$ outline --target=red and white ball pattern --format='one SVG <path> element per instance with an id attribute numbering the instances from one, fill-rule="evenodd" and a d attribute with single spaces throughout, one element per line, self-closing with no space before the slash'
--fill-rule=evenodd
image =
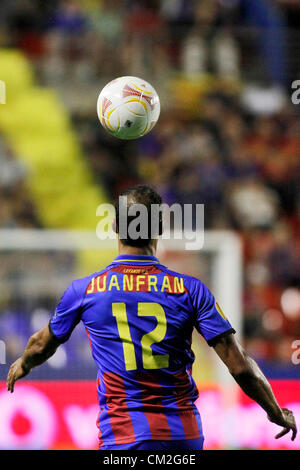
<path id="1" fill-rule="evenodd" d="M 99 95 L 97 103 L 97 111 L 100 122 L 107 131 L 116 137 L 123 139 L 136 139 L 148 133 L 154 126 L 159 118 L 160 110 L 160 102 L 158 94 L 152 86 L 146 81 L 136 77 L 130 76 L 123 76 L 115 79 L 108 83 L 102 90 Z"/>

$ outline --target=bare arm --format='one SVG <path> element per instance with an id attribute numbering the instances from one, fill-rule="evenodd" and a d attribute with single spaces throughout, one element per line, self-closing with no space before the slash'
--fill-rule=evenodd
<path id="1" fill-rule="evenodd" d="M 219 340 L 214 347 L 215 351 L 224 363 L 235 380 L 241 388 L 248 396 L 259 404 L 266 412 L 270 421 L 284 428 L 275 438 L 279 438 L 286 434 L 292 429 L 292 440 L 294 440 L 297 434 L 297 429 L 293 413 L 289 410 L 280 408 L 273 393 L 271 386 L 257 364 L 242 347 L 232 333 L 226 337 Z"/>
<path id="2" fill-rule="evenodd" d="M 36 333 L 31 336 L 24 351 L 23 356 L 17 359 L 10 367 L 7 378 L 7 389 L 12 393 L 14 390 L 14 386 L 15 382 L 25 376 L 36 366 L 40 365 L 53 355 L 60 343 L 50 332 L 47 324 L 46 326 Z"/>

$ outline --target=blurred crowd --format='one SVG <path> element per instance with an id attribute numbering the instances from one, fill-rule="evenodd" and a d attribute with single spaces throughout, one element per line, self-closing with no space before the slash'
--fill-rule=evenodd
<path id="1" fill-rule="evenodd" d="M 261 50 L 259 41 L 252 30 L 261 8 L 273 5 L 269 12 L 270 30 L 285 20 L 272 2 L 251 2 L 235 0 L 214 0 L 192 1 L 176 0 L 146 1 L 61 1 L 49 2 L 21 0 L 17 9 L 15 2 L 7 0 L 3 6 L 0 45 L 20 48 L 31 60 L 41 84 L 55 88 L 68 109 L 96 182 L 105 188 L 109 199 L 113 200 L 121 190 L 132 184 L 145 182 L 157 188 L 167 203 L 205 203 L 205 225 L 207 229 L 232 229 L 242 235 L 245 265 L 243 309 L 246 346 L 255 357 L 263 361 L 291 364 L 291 343 L 300 337 L 300 161 L 299 157 L 300 141 L 299 109 L 291 103 L 287 88 L 288 75 L 283 37 L 275 36 L 278 41 L 271 61 L 267 51 Z M 161 98 L 162 112 L 159 122 L 151 133 L 136 142 L 122 142 L 110 137 L 100 126 L 95 115 L 95 102 L 101 87 L 114 76 L 133 75 L 144 77 L 155 86 Z M 26 185 L 28 171 L 0 138 L 0 227 L 40 227 Z M 185 94 L 193 96 L 193 101 L 185 100 Z M 244 30 L 234 28 L 237 23 L 244 26 Z M 264 63 L 264 52 L 269 58 Z M 256 16 L 252 6 L 257 6 Z"/>
<path id="2" fill-rule="evenodd" d="M 0 228 L 14 228 L 18 227 L 27 228 L 36 228 L 40 226 L 38 219 L 35 212 L 34 202 L 28 193 L 28 189 L 26 183 L 28 173 L 26 168 L 22 161 L 16 157 L 8 144 L 0 134 Z"/>

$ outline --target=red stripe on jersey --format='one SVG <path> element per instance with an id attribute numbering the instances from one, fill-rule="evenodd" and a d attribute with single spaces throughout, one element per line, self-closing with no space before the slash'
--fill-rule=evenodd
<path id="1" fill-rule="evenodd" d="M 162 402 L 163 397 L 162 392 L 163 387 L 157 382 L 157 377 L 153 374 L 148 373 L 137 377 L 138 382 L 141 389 L 141 393 L 142 397 L 141 400 L 144 406 L 144 410 L 149 426 L 152 439 L 159 437 L 163 440 L 171 440 L 171 430 L 165 412 L 166 409 Z"/>
<path id="2" fill-rule="evenodd" d="M 111 372 L 104 372 L 103 376 L 106 390 L 105 395 L 108 408 L 107 412 L 110 418 L 110 425 L 115 438 L 115 443 L 118 444 L 124 443 L 124 438 L 127 437 L 126 443 L 136 442 L 133 426 L 127 406 L 126 399 L 126 393 L 122 377 L 118 374 Z"/>
<path id="3" fill-rule="evenodd" d="M 191 388 L 191 384 L 189 374 L 185 371 L 181 371 L 173 374 L 174 380 L 175 393 L 177 405 L 180 411 L 188 411 L 193 409 L 191 402 L 191 396 L 198 392 L 196 390 Z"/>
<path id="4" fill-rule="evenodd" d="M 98 435 L 99 447 L 101 447 L 103 445 L 102 434 L 100 427 L 100 417 L 101 409 L 98 414 L 97 420 L 96 422 L 96 426 L 97 426 L 99 430 Z"/>
<path id="5" fill-rule="evenodd" d="M 87 328 L 85 328 L 89 341 L 91 352 L 93 352 L 92 347 L 92 343 L 90 337 L 89 330 L 88 332 Z"/>
<path id="6" fill-rule="evenodd" d="M 127 265 L 119 265 L 115 267 L 114 267 L 109 270 L 122 273 L 133 274 L 156 274 L 162 272 L 161 270 L 152 265 L 139 266 Z"/>
<path id="7" fill-rule="evenodd" d="M 102 409 L 100 408 L 97 418 L 96 425 L 98 428 L 98 433 L 99 449 L 103 444 L 102 433 L 100 427 L 100 416 Z M 98 377 L 97 380 L 97 388 L 100 387 L 101 383 L 100 377 Z"/>
<path id="8" fill-rule="evenodd" d="M 200 437 L 200 432 L 193 408 L 190 401 L 189 396 L 190 381 L 187 372 L 183 371 L 174 374 L 174 383 L 176 400 L 179 411 L 178 415 L 181 421 L 184 431 L 186 439 L 191 439 Z"/>

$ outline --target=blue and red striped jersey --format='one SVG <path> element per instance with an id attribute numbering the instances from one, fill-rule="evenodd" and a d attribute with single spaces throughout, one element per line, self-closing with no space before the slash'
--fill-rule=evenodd
<path id="1" fill-rule="evenodd" d="M 49 324 L 51 333 L 62 342 L 66 341 L 79 321 L 83 322 L 89 338 L 93 357 L 98 367 L 97 384 L 100 410 L 97 422 L 100 445 L 121 444 L 144 440 L 178 440 L 202 437 L 202 428 L 200 415 L 194 403 L 199 394 L 191 373 L 194 355 L 190 345 L 194 326 L 212 346 L 218 337 L 235 332 L 209 290 L 199 279 L 172 271 L 160 263 L 156 257 L 143 255 L 120 255 L 102 271 L 72 282 L 64 294 Z"/>

